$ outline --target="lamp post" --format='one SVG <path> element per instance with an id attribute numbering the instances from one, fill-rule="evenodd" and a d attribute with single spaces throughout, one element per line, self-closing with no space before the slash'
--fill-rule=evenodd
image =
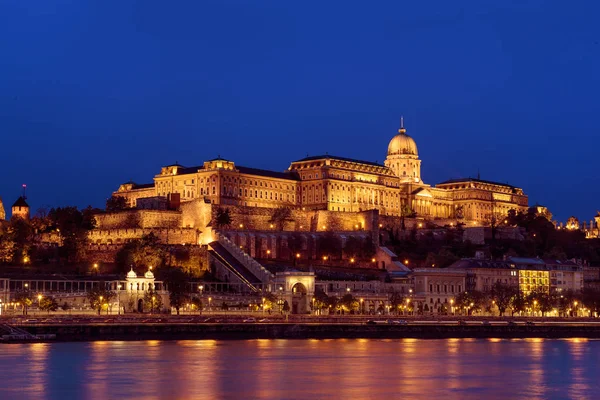
<path id="1" fill-rule="evenodd" d="M 118 291 L 117 289 L 118 305 L 117 303 L 118 309 L 118 315 L 120 315 L 120 291 L 123 285 L 119 284 L 117 286 Z"/>
<path id="2" fill-rule="evenodd" d="M 103 296 L 99 296 L 99 306 L 98 315 L 100 315 L 100 313 L 102 305 Z"/>
<path id="3" fill-rule="evenodd" d="M 38 299 L 38 313 L 41 309 L 41 300 L 43 296 L 40 294 L 39 293 L 37 297 Z"/>
<path id="4" fill-rule="evenodd" d="M 361 315 L 364 314 L 364 299 L 362 298 L 360 298 L 360 311 Z"/>
<path id="5" fill-rule="evenodd" d="M 264 318 L 264 314 L 265 302 L 266 298 L 263 297 L 262 300 L 262 314 Z"/>
<path id="6" fill-rule="evenodd" d="M 212 299 L 212 297 L 209 297 L 208 299 L 209 303 L 209 311 L 210 309 L 212 313 L 211 305 Z"/>
<path id="7" fill-rule="evenodd" d="M 283 287 L 281 286 L 280 285 L 278 289 L 279 291 L 279 299 L 277 302 L 277 303 L 279 306 L 280 315 L 282 313 L 282 309 L 284 301 L 283 298 Z"/>
<path id="8" fill-rule="evenodd" d="M 450 299 L 451 308 L 451 312 L 453 316 L 455 315 L 454 312 L 454 306 L 453 308 L 454 299 Z"/>

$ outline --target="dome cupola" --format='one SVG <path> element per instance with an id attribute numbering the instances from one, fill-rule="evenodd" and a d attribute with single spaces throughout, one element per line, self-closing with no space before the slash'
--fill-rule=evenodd
<path id="1" fill-rule="evenodd" d="M 418 155 L 417 147 L 415 142 L 413 138 L 406 134 L 406 130 L 403 125 L 403 119 L 401 119 L 401 126 L 399 130 L 398 129 L 398 134 L 393 137 L 389 144 L 388 149 L 388 155 L 400 155 L 404 154 L 409 155 Z"/>
<path id="2" fill-rule="evenodd" d="M 401 124 L 397 134 L 391 139 L 388 147 L 388 151 L 386 159 L 384 163 L 403 183 L 422 183 L 420 170 L 421 162 L 418 157 L 418 151 L 415 141 L 407 134 L 403 124 L 403 118 L 401 118 Z"/>

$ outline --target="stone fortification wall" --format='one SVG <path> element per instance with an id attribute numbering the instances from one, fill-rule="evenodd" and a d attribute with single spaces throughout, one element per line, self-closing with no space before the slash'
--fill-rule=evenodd
<path id="1" fill-rule="evenodd" d="M 218 206 L 207 203 L 202 199 L 197 199 L 192 201 L 182 202 L 180 206 L 180 210 L 182 215 L 182 227 L 195 228 L 204 231 L 210 223 L 213 216 L 213 208 L 215 212 Z"/>
<path id="2" fill-rule="evenodd" d="M 379 215 L 377 210 L 358 212 L 337 212 L 325 210 L 312 210 L 292 209 L 288 218 L 280 224 L 272 219 L 277 208 L 263 208 L 239 206 L 212 205 L 212 219 L 215 220 L 218 208 L 228 209 L 232 218 L 231 230 L 282 231 L 312 232 L 329 231 L 359 231 L 377 229 Z"/>
<path id="3" fill-rule="evenodd" d="M 128 229 L 95 229 L 91 231 L 88 236 L 91 244 L 121 244 L 133 239 L 138 239 L 151 233 L 158 237 L 161 243 L 170 244 L 197 244 L 199 232 L 195 229 L 191 228 L 148 228 L 144 229 L 138 228 L 130 228 Z"/>
<path id="4" fill-rule="evenodd" d="M 153 210 L 140 210 L 134 209 L 110 213 L 101 213 L 95 215 L 96 223 L 97 228 L 103 230 L 111 229 L 134 228 L 177 228 L 182 227 L 182 216 L 181 212 L 175 211 Z"/>

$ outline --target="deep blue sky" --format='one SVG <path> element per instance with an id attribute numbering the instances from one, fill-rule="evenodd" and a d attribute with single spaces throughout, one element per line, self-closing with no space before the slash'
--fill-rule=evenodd
<path id="1" fill-rule="evenodd" d="M 600 3 L 593 1 L 305 1 L 99 1 L 1 0 L 0 5 L 0 178 L 0 195 L 9 206 L 19 195 L 22 182 L 27 184 L 30 203 L 34 209 L 42 205 L 102 206 L 110 193 L 126 180 L 148 183 L 161 166 L 176 161 L 185 165 L 197 165 L 219 154 L 241 165 L 284 171 L 293 159 L 324 153 L 383 162 L 388 143 L 398 128 L 400 114 L 418 145 L 424 182 L 432 184 L 451 178 L 473 176 L 510 183 L 524 188 L 532 203 L 545 203 L 561 221 L 573 214 L 588 221 L 600 207 L 600 186 L 598 178 L 600 63 Z"/>

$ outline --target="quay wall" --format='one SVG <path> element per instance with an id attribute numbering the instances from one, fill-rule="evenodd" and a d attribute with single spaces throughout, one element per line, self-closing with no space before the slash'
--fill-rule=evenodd
<path id="1" fill-rule="evenodd" d="M 600 326 L 595 325 L 511 326 L 468 326 L 420 325 L 370 325 L 348 324 L 312 324 L 290 323 L 262 324 L 191 324 L 148 323 L 144 324 L 72 325 L 19 325 L 32 334 L 56 334 L 56 341 L 132 340 L 194 340 L 205 339 L 222 340 L 233 339 L 237 340 L 254 339 L 307 339 L 352 338 L 394 339 L 409 338 L 432 339 L 459 338 L 600 338 Z"/>

